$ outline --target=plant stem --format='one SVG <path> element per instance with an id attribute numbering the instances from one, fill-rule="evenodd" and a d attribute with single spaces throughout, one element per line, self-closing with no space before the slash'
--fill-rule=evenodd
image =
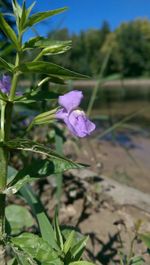
<path id="1" fill-rule="evenodd" d="M 5 190 L 7 182 L 7 172 L 8 164 L 9 152 L 7 148 L 5 147 L 0 147 L 0 265 L 4 265 L 6 264 L 5 257 L 5 242 L 4 244 L 5 236 L 5 194 L 3 194 L 4 189 Z M 16 56 L 16 63 L 15 65 L 17 70 L 14 74 L 12 81 L 12 84 L 10 92 L 9 101 L 6 103 L 2 103 L 1 108 L 1 141 L 4 142 L 8 140 L 9 140 L 11 125 L 12 119 L 13 103 L 17 86 L 19 75 L 20 74 L 18 69 L 20 61 L 20 56 L 19 51 Z"/>

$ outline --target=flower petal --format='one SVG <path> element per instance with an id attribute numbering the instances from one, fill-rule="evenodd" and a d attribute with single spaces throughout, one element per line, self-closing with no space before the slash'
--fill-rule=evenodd
<path id="1" fill-rule="evenodd" d="M 59 105 L 63 107 L 63 109 L 64 107 L 66 111 L 69 112 L 75 109 L 79 106 L 81 101 L 83 97 L 83 95 L 81 91 L 74 90 L 74 91 L 69 92 L 62 96 L 59 96 L 58 103 L 59 101 Z"/>
<path id="2" fill-rule="evenodd" d="M 4 93 L 8 94 L 10 91 L 11 84 L 11 80 L 10 76 L 6 75 L 3 75 L 2 80 L 0 80 L 0 90 Z"/>
<path id="3" fill-rule="evenodd" d="M 91 134 L 90 133 L 96 128 L 95 124 L 88 119 L 83 111 L 78 110 L 72 111 L 68 118 L 68 122 L 69 126 L 67 127 L 71 128 L 71 132 L 75 135 L 81 138 Z"/>

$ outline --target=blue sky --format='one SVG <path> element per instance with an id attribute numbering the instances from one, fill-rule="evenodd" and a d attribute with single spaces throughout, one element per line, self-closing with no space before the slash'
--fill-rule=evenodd
<path id="1" fill-rule="evenodd" d="M 66 6 L 70 9 L 61 15 L 54 16 L 51 20 L 46 20 L 47 23 L 43 23 L 37 26 L 37 30 L 41 32 L 44 36 L 45 34 L 52 29 L 56 29 L 66 27 L 68 28 L 70 32 L 74 32 L 78 33 L 82 30 L 85 30 L 91 28 L 99 28 L 104 20 L 106 20 L 109 22 L 111 29 L 116 28 L 121 22 L 126 21 L 132 20 L 140 17 L 144 18 L 146 17 L 150 18 L 150 0 L 37 0 L 34 10 L 37 11 L 43 11 L 51 9 L 59 8 L 60 7 Z M 27 4 L 28 5 L 34 2 L 33 0 L 26 0 Z M 26 37 L 27 37 L 33 34 L 29 31 Z"/>

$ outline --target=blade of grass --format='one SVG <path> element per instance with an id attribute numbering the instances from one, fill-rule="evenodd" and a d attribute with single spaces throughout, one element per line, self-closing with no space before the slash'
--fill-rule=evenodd
<path id="1" fill-rule="evenodd" d="M 49 245 L 57 250 L 59 250 L 59 248 L 55 240 L 55 236 L 53 228 L 42 204 L 38 197 L 36 196 L 29 185 L 25 185 L 20 191 L 21 196 L 25 199 L 30 206 L 35 217 L 37 219 L 41 235 L 44 240 L 49 243 Z"/>
<path id="2" fill-rule="evenodd" d="M 130 115 L 129 115 L 120 121 L 116 123 L 112 126 L 102 132 L 99 136 L 99 138 L 101 138 L 105 135 L 115 130 L 116 128 L 120 127 L 125 123 L 135 117 L 139 114 L 145 111 L 150 108 L 150 107 L 145 107 L 147 108 L 143 108 L 135 112 Z"/>
<path id="3" fill-rule="evenodd" d="M 103 80 L 103 76 L 109 60 L 111 52 L 111 49 L 107 54 L 102 64 L 102 66 L 100 71 L 99 78 L 97 82 L 95 87 L 94 88 L 92 92 L 91 99 L 88 105 L 87 111 L 87 115 L 90 116 L 94 103 L 95 100 L 97 95 L 98 90 L 103 82 L 104 82 Z"/>

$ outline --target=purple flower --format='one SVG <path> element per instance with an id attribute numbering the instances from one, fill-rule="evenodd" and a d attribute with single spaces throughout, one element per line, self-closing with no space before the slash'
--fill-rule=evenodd
<path id="1" fill-rule="evenodd" d="M 72 134 L 81 138 L 91 134 L 92 131 L 95 130 L 95 124 L 88 119 L 85 114 L 84 111 L 77 109 L 79 106 L 83 97 L 83 95 L 81 91 L 77 91 L 76 90 L 69 92 L 62 96 L 60 96 L 58 100 L 59 104 L 62 108 L 57 111 L 56 116 L 59 119 L 63 120 Z"/>
<path id="2" fill-rule="evenodd" d="M 4 94 L 9 94 L 11 85 L 11 80 L 10 76 L 6 75 L 3 75 L 2 79 L 0 81 L 0 88 L 1 92 L 6 93 Z"/>

